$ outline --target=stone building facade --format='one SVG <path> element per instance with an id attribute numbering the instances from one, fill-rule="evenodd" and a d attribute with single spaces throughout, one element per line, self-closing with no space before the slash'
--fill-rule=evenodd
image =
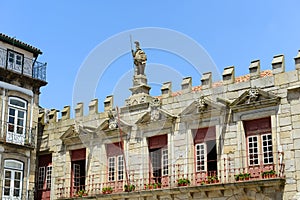
<path id="1" fill-rule="evenodd" d="M 70 106 L 65 106 L 61 112 L 61 118 L 57 118 L 59 110 L 54 109 L 41 112 L 39 118 L 40 128 L 38 139 L 38 164 L 36 188 L 40 199 L 66 199 L 83 197 L 91 199 L 141 199 L 145 200 L 168 199 L 209 199 L 214 200 L 253 199 L 300 199 L 300 180 L 300 50 L 295 58 L 295 70 L 286 72 L 283 54 L 274 56 L 271 70 L 261 71 L 259 59 L 250 63 L 248 76 L 235 77 L 234 66 L 224 68 L 222 81 L 213 82 L 211 72 L 204 73 L 201 79 L 201 85 L 193 87 L 191 77 L 183 78 L 180 91 L 172 92 L 172 82 L 163 83 L 160 97 L 149 96 L 150 87 L 147 83 L 147 76 L 143 73 L 135 73 L 133 79 L 132 94 L 121 108 L 113 107 L 113 96 L 107 96 L 104 102 L 104 111 L 98 112 L 98 99 L 91 100 L 88 106 L 88 114 L 84 115 L 84 105 L 80 103 L 74 108 L 75 118 L 70 118 Z M 48 167 L 52 171 L 51 175 L 47 171 Z"/>
<path id="2" fill-rule="evenodd" d="M 0 33 L 0 124 L 0 190 L 0 199 L 9 200 L 34 199 L 35 182 L 37 129 L 39 110 L 39 101 L 40 87 L 47 85 L 46 78 L 46 64 L 37 61 L 38 55 L 43 54 L 40 50 L 13 38 Z"/>

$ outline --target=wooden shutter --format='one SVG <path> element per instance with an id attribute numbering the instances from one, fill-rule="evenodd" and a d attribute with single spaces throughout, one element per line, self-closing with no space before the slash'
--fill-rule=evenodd
<path id="1" fill-rule="evenodd" d="M 118 155 L 122 155 L 122 152 L 123 146 L 121 142 L 117 142 L 117 143 L 106 144 L 106 149 L 107 157 L 118 156 Z"/>
<path id="2" fill-rule="evenodd" d="M 194 141 L 195 145 L 197 143 L 201 143 L 206 141 L 215 140 L 216 138 L 216 131 L 214 126 L 212 127 L 210 127 L 202 128 L 194 130 Z"/>
<path id="3" fill-rule="evenodd" d="M 71 161 L 85 160 L 86 158 L 86 150 L 84 147 L 83 149 L 73 150 L 71 152 Z"/>
<path id="4" fill-rule="evenodd" d="M 266 133 L 271 133 L 271 121 L 270 117 L 268 117 L 266 118 L 256 119 L 252 120 L 244 121 L 244 125 L 246 133 L 247 136 L 252 135 L 254 135 Z"/>
<path id="5" fill-rule="evenodd" d="M 167 146 L 167 136 L 166 134 L 164 135 L 155 136 L 148 138 L 149 145 L 149 149 L 154 149 L 161 148 Z"/>

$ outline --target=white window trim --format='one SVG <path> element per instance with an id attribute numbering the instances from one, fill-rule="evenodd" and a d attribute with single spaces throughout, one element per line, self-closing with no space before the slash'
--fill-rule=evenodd
<path id="1" fill-rule="evenodd" d="M 262 164 L 265 165 L 270 165 L 274 163 L 273 148 L 273 143 L 272 138 L 273 138 L 271 133 L 263 133 L 265 134 L 260 134 L 247 136 L 248 154 L 248 165 L 251 166 L 258 166 Z M 269 151 L 265 152 L 264 151 L 264 146 L 263 141 L 264 143 L 263 137 L 269 135 L 271 136 L 271 140 L 272 146 L 271 144 L 272 149 L 271 156 L 272 154 L 273 162 L 271 162 L 265 163 L 264 154 L 265 153 L 269 153 Z M 250 151 L 249 142 L 249 138 L 253 138 L 256 137 L 257 139 L 257 153 L 258 163 L 256 164 L 251 164 L 250 161 Z"/>
<path id="2" fill-rule="evenodd" d="M 116 155 L 118 156 L 114 156 L 108 157 L 108 180 L 111 182 L 124 180 L 124 159 L 123 155 Z M 119 165 L 120 163 L 120 159 L 122 159 L 122 160 L 121 164 L 122 170 Z M 120 175 L 120 172 L 122 172 L 122 177 L 118 176 Z M 112 171 L 110 170 L 113 169 Z"/>
<path id="3" fill-rule="evenodd" d="M 23 145 L 25 140 L 26 135 L 27 115 L 27 102 L 24 100 L 20 98 L 14 97 L 9 97 L 8 100 L 8 104 L 7 113 L 8 111 L 7 120 L 7 137 L 6 141 L 9 142 L 10 142 Z M 18 123 L 19 119 L 19 112 L 23 112 L 24 114 L 23 119 L 22 117 L 23 123 L 22 127 Z M 10 102 L 13 100 L 18 101 L 24 104 L 24 107 L 16 105 Z M 10 123 L 10 118 L 11 116 L 14 120 L 14 124 Z M 14 115 L 10 115 L 10 110 L 14 110 Z M 22 133 L 18 133 L 18 131 L 20 127 L 23 129 L 21 129 Z M 13 128 L 13 130 L 10 130 L 10 128 Z"/>
<path id="4" fill-rule="evenodd" d="M 41 167 L 39 167 L 38 176 L 38 190 L 40 190 L 44 189 L 45 172 L 45 166 Z"/>
<path id="5" fill-rule="evenodd" d="M 196 157 L 196 172 L 206 172 L 207 170 L 207 150 L 206 143 L 197 143 L 196 145 L 195 143 Z M 205 158 L 203 160 L 204 164 L 202 165 L 200 165 L 200 169 L 198 169 L 198 156 L 200 159 L 199 161 L 201 162 L 202 158 L 201 160 L 201 154 L 199 156 L 198 153 L 197 147 L 199 146 L 203 146 L 204 153 L 203 157 Z M 203 165 L 204 169 L 203 170 L 201 169 Z M 202 152 L 198 152 L 200 153 Z M 200 149 L 201 151 L 201 148 Z"/>
<path id="6" fill-rule="evenodd" d="M 169 170 L 168 167 L 169 160 L 168 159 L 168 149 L 162 149 L 162 176 L 164 176 L 168 175 Z M 165 162 L 166 160 L 166 164 Z"/>
<path id="7" fill-rule="evenodd" d="M 46 178 L 46 182 L 45 180 L 46 184 L 46 189 L 51 189 L 51 184 L 52 170 L 52 165 L 48 165 L 47 168 L 46 173 L 46 177 L 45 175 Z"/>
<path id="8" fill-rule="evenodd" d="M 3 180 L 3 185 L 2 198 L 4 200 L 8 200 L 12 199 L 16 200 L 20 200 L 22 199 L 23 185 L 22 186 L 23 180 L 23 163 L 19 161 L 15 160 L 5 160 L 4 162 L 3 179 L 5 180 L 5 173 L 6 171 L 10 171 L 11 172 L 10 187 L 10 196 L 4 195 L 5 189 L 4 191 L 5 181 L 4 181 Z M 19 193 L 20 195 L 16 197 L 17 196 L 13 196 L 15 187 L 14 188 L 15 177 L 14 177 L 16 172 L 20 173 L 20 182 Z M 19 168 L 17 167 L 9 166 L 9 163 L 14 163 L 20 166 Z"/>
<path id="9" fill-rule="evenodd" d="M 252 135 L 247 137 L 248 153 L 248 162 L 249 166 L 256 166 L 260 165 L 260 146 L 259 135 Z M 249 139 L 252 138 L 256 138 L 256 143 L 257 147 L 256 145 L 257 153 L 256 152 L 257 159 L 257 163 L 255 164 L 251 164 L 250 160 L 251 162 L 250 153 L 250 144 Z M 255 153 L 252 153 L 251 155 L 255 155 Z M 254 147 L 251 148 L 254 149 Z"/>
<path id="10" fill-rule="evenodd" d="M 109 157 L 108 160 L 108 179 L 111 183 L 112 182 L 116 181 L 115 176 L 116 176 L 115 172 L 116 174 L 116 159 L 113 155 L 113 157 Z"/>
<path id="11" fill-rule="evenodd" d="M 123 180 L 124 178 L 124 160 L 123 155 L 119 155 L 118 157 L 117 155 L 117 161 L 119 161 L 115 164 L 117 164 L 117 170 L 118 168 L 117 172 L 117 176 L 118 180 Z M 122 178 L 120 178 L 120 172 L 122 172 Z M 122 168 L 120 168 L 120 160 L 122 164 L 121 165 Z"/>
<path id="12" fill-rule="evenodd" d="M 273 164 L 274 162 L 273 150 L 273 146 L 272 135 L 271 133 L 265 133 L 267 134 L 262 134 L 261 137 L 261 151 L 263 163 L 264 165 Z M 264 154 L 267 153 L 269 154 L 271 152 L 269 151 L 265 152 L 264 149 L 265 146 L 264 146 L 263 142 L 264 143 L 263 137 L 266 136 L 268 137 L 270 135 L 271 137 L 271 146 L 272 150 L 271 153 L 273 161 L 273 162 L 271 162 L 265 163 L 265 159 Z M 269 147 L 270 146 L 269 143 L 266 147 Z M 270 158 L 268 155 L 268 161 Z"/>

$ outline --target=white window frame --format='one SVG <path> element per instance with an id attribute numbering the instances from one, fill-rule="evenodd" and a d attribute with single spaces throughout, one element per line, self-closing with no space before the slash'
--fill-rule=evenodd
<path id="1" fill-rule="evenodd" d="M 262 134 L 261 136 L 262 152 L 262 159 L 264 164 L 273 164 L 274 160 L 273 153 L 273 149 L 272 134 L 270 133 L 266 133 L 268 134 Z M 266 140 L 263 138 L 266 137 Z M 270 139 L 269 137 L 270 135 Z M 265 162 L 266 161 L 268 162 Z"/>
<path id="2" fill-rule="evenodd" d="M 11 142 L 17 144 L 24 144 L 25 138 L 27 118 L 27 103 L 25 100 L 15 97 L 9 97 L 8 102 L 8 107 L 7 128 L 7 135 L 6 140 L 7 142 Z M 15 101 L 20 104 L 24 104 L 24 106 L 21 106 L 13 103 L 13 101 Z M 19 123 L 23 122 L 22 123 L 22 124 Z M 19 116 L 22 115 L 24 116 Z"/>
<path id="3" fill-rule="evenodd" d="M 117 173 L 118 180 L 123 180 L 124 178 L 124 162 L 123 155 L 118 155 L 120 156 L 117 156 L 118 164 L 117 162 L 118 173 L 117 171 L 118 175 Z"/>
<path id="4" fill-rule="evenodd" d="M 45 173 L 45 166 L 41 167 L 39 167 L 38 176 L 38 190 L 42 190 L 44 187 Z"/>
<path id="5" fill-rule="evenodd" d="M 52 170 L 52 165 L 48 165 L 47 167 L 46 174 L 46 189 L 51 189 L 51 184 Z"/>
<path id="6" fill-rule="evenodd" d="M 260 144 L 259 137 L 258 135 L 252 135 L 247 137 L 248 143 L 248 162 L 249 166 L 256 166 L 260 164 L 260 158 L 259 153 L 260 155 L 259 144 Z"/>
<path id="7" fill-rule="evenodd" d="M 272 134 L 270 133 L 266 133 L 264 134 L 260 134 L 247 136 L 248 154 L 248 162 L 249 166 L 257 166 L 261 164 L 261 163 L 265 165 L 273 164 L 274 162 L 273 151 L 273 147 Z M 253 141 L 254 138 L 256 138 L 256 141 Z M 263 138 L 266 137 L 266 139 Z M 249 140 L 252 139 L 252 141 Z M 252 144 L 252 146 L 249 145 Z M 256 147 L 255 145 L 256 142 Z"/>
<path id="8" fill-rule="evenodd" d="M 117 159 L 114 157 L 109 157 L 108 160 L 108 180 L 111 182 L 115 181 L 116 163 L 115 161 Z"/>
<path id="9" fill-rule="evenodd" d="M 22 73 L 22 69 L 23 65 L 24 56 L 21 54 L 11 50 L 8 50 L 7 61 L 7 68 L 17 72 Z"/>
<path id="10" fill-rule="evenodd" d="M 6 160 L 4 161 L 3 184 L 2 199 L 5 200 L 9 200 L 13 199 L 14 200 L 21 200 L 22 198 L 22 194 L 23 186 L 22 188 L 23 178 L 23 163 L 19 161 L 15 160 Z M 5 191 L 8 191 L 4 188 L 9 189 L 9 195 L 7 195 L 6 196 Z M 8 171 L 9 173 L 10 171 L 10 177 L 5 177 Z M 20 179 L 16 179 L 16 174 L 19 174 Z M 15 193 L 18 189 L 19 190 L 19 194 L 17 195 L 15 195 Z M 16 186 L 17 180 L 19 183 L 19 187 Z M 9 184 L 9 187 L 4 185 Z"/>
<path id="11" fill-rule="evenodd" d="M 124 160 L 123 155 L 117 155 L 119 156 L 114 156 L 108 157 L 108 180 L 111 182 L 124 180 Z"/>
<path id="12" fill-rule="evenodd" d="M 164 176 L 168 175 L 168 149 L 162 149 L 162 176 Z"/>
<path id="13" fill-rule="evenodd" d="M 80 169 L 81 171 L 80 167 L 80 164 L 73 164 L 73 188 L 77 189 L 80 188 Z"/>
<path id="14" fill-rule="evenodd" d="M 206 172 L 207 170 L 207 152 L 206 143 L 197 143 L 196 145 L 195 143 L 196 157 L 196 172 Z"/>

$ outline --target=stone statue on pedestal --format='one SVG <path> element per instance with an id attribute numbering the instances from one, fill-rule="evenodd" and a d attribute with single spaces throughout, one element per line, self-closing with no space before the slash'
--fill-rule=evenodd
<path id="1" fill-rule="evenodd" d="M 135 41 L 136 48 L 135 52 L 132 48 L 132 53 L 134 61 L 135 69 L 135 75 L 145 75 L 145 72 L 144 74 L 147 58 L 147 57 L 145 53 L 140 47 L 140 45 L 138 41 Z"/>

